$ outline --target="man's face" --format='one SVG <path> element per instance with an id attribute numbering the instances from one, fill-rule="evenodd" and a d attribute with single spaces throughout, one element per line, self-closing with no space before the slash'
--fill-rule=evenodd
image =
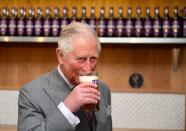
<path id="1" fill-rule="evenodd" d="M 62 61 L 60 61 L 60 66 L 62 70 L 62 71 L 69 81 L 73 84 L 77 84 L 79 83 L 79 79 L 78 78 L 80 74 L 84 74 L 89 73 L 94 70 L 95 70 L 97 62 L 98 56 L 99 55 L 97 51 L 96 45 L 96 41 L 95 40 L 90 38 L 91 39 L 85 38 L 87 39 L 82 38 L 78 38 L 74 41 L 73 46 L 73 50 L 66 55 L 64 56 L 63 54 L 62 59 Z"/>

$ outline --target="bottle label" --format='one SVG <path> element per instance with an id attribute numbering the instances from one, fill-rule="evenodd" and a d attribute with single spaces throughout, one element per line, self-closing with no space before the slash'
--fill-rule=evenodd
<path id="1" fill-rule="evenodd" d="M 25 28 L 25 24 L 24 19 L 23 21 L 22 19 L 18 21 L 18 26 L 17 24 L 18 31 L 18 35 L 24 35 Z"/>
<path id="2" fill-rule="evenodd" d="M 186 37 L 186 20 L 184 20 L 183 23 L 183 36 Z"/>
<path id="3" fill-rule="evenodd" d="M 142 21 L 141 20 L 137 20 L 135 23 L 135 32 L 136 36 L 140 36 L 142 34 L 142 30 L 143 26 L 142 25 Z"/>
<path id="4" fill-rule="evenodd" d="M 164 20 L 163 23 L 163 36 L 166 37 L 170 34 L 170 22 L 168 20 Z"/>
<path id="5" fill-rule="evenodd" d="M 68 24 L 67 20 L 62 20 L 61 25 L 61 30 Z"/>
<path id="6" fill-rule="evenodd" d="M 15 35 L 16 31 L 16 23 L 15 19 L 10 19 L 9 24 L 9 33 L 11 36 Z"/>
<path id="7" fill-rule="evenodd" d="M 7 21 L 4 19 L 2 19 L 0 23 L 0 31 L 1 35 L 6 35 L 7 29 L 8 25 L 7 27 Z"/>
<path id="8" fill-rule="evenodd" d="M 150 36 L 152 29 L 152 25 L 150 20 L 145 20 L 144 25 L 145 36 L 147 37 Z"/>
<path id="9" fill-rule="evenodd" d="M 121 37 L 123 34 L 124 24 L 122 20 L 118 20 L 117 23 L 116 27 L 117 35 L 117 36 Z"/>
<path id="10" fill-rule="evenodd" d="M 58 36 L 59 32 L 59 21 L 57 20 L 53 20 L 52 25 L 52 35 L 54 36 Z"/>
<path id="11" fill-rule="evenodd" d="M 33 35 L 33 28 L 34 30 L 33 21 L 31 20 L 27 20 L 26 25 L 26 35 L 30 36 Z"/>
<path id="12" fill-rule="evenodd" d="M 99 36 L 104 36 L 105 34 L 105 30 L 106 28 L 104 20 L 100 20 L 99 23 L 99 28 L 98 32 Z"/>
<path id="13" fill-rule="evenodd" d="M 109 20 L 108 23 L 107 27 L 108 31 L 107 34 L 108 32 L 108 36 L 113 36 L 114 34 L 114 30 L 115 26 L 114 25 L 114 21 L 113 20 Z"/>
<path id="14" fill-rule="evenodd" d="M 42 29 L 42 25 L 41 20 L 36 20 L 35 23 L 35 35 L 39 36 L 40 34 L 41 36 Z"/>
<path id="15" fill-rule="evenodd" d="M 172 32 L 174 37 L 177 37 L 180 33 L 180 22 L 177 20 L 173 20 L 172 27 Z"/>
<path id="16" fill-rule="evenodd" d="M 129 38 L 132 34 L 133 26 L 133 24 L 131 20 L 127 20 L 126 23 L 126 33 Z"/>
<path id="17" fill-rule="evenodd" d="M 44 36 L 49 36 L 51 27 L 50 21 L 48 20 L 44 20 L 43 28 L 44 30 Z"/>
<path id="18" fill-rule="evenodd" d="M 96 24 L 95 20 L 90 20 L 89 24 L 91 28 L 94 28 L 92 29 L 96 30 Z"/>
<path id="19" fill-rule="evenodd" d="M 159 20 L 155 20 L 153 23 L 153 28 L 154 32 L 153 30 L 154 36 L 159 36 L 160 35 L 161 25 Z"/>

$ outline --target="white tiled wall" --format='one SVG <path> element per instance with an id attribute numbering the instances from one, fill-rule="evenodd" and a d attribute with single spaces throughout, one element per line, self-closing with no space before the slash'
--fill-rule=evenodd
<path id="1" fill-rule="evenodd" d="M 113 127 L 120 128 L 138 128 L 155 129 L 180 130 L 184 130 L 185 112 L 185 95 L 173 94 L 161 94 L 141 93 L 112 93 L 112 111 Z M 0 124 L 17 124 L 17 109 L 18 95 L 18 91 L 2 91 L 1 89 L 0 94 Z"/>
<path id="2" fill-rule="evenodd" d="M 17 115 L 18 105 L 18 91 L 2 91 L 1 89 L 0 94 L 0 124 L 15 124 L 17 123 L 17 119 L 18 113 Z"/>
<path id="3" fill-rule="evenodd" d="M 178 130 L 184 130 L 185 112 L 185 97 L 184 95 L 164 94 L 152 94 L 148 93 L 148 94 L 143 93 L 139 94 L 135 93 L 112 93 L 112 107 L 113 125 L 114 127 L 125 128 L 138 128 L 157 129 Z"/>

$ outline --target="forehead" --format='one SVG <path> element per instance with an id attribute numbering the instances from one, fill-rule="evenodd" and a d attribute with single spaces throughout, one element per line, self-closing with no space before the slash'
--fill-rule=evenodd
<path id="1" fill-rule="evenodd" d="M 89 53 L 93 52 L 97 52 L 97 47 L 96 40 L 94 38 L 90 37 L 78 37 L 75 39 L 74 40 L 72 44 L 73 44 L 73 52 L 77 52 L 75 53 L 82 52 L 87 52 L 85 53 L 91 52 Z"/>

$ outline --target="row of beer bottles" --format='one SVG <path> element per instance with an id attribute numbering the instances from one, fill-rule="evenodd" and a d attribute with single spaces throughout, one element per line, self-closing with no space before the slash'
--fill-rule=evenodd
<path id="1" fill-rule="evenodd" d="M 13 7 L 9 10 L 7 7 L 3 7 L 1 11 L 0 24 L 0 35 L 3 36 L 7 35 L 14 36 L 58 36 L 62 28 L 73 21 L 77 21 L 87 23 L 93 28 L 94 28 L 100 37 L 161 37 L 186 37 L 186 7 L 184 7 L 183 12 L 180 16 L 180 14 L 177 5 L 173 9 L 173 14 L 171 17 L 168 6 L 164 6 L 163 17 L 160 16 L 159 8 L 157 5 L 154 9 L 154 17 L 152 17 L 150 12 L 150 7 L 146 7 L 146 12 L 144 17 L 142 16 L 140 7 L 136 7 L 135 17 L 132 17 L 132 8 L 130 7 L 127 8 L 127 15 L 125 18 L 123 15 L 123 8 L 119 6 L 117 16 L 114 15 L 114 8 L 112 7 L 109 8 L 109 15 L 110 16 L 106 17 L 105 8 L 101 7 L 98 19 L 95 14 L 95 8 L 91 6 L 90 13 L 90 18 L 87 15 L 86 7 L 82 7 L 81 14 L 80 18 L 77 17 L 77 8 L 72 6 L 72 14 L 70 18 L 69 15 L 68 8 L 66 7 L 63 8 L 63 15 L 60 15 L 60 11 L 58 7 L 54 7 L 52 15 L 52 10 L 48 7 L 45 8 L 45 15 L 43 15 L 43 9 L 40 7 L 37 8 L 35 13 L 35 9 L 31 7 L 27 9 L 27 13 L 25 7 L 20 7 L 19 12 L 18 12 L 17 8 Z"/>

